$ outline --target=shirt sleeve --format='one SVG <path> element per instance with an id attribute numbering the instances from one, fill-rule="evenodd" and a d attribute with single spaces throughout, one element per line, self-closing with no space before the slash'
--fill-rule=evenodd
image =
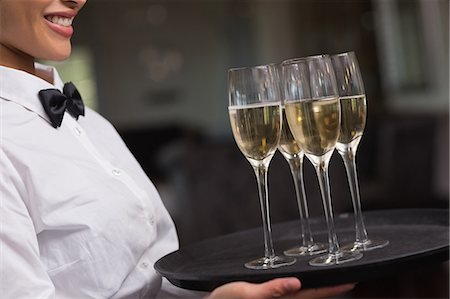
<path id="1" fill-rule="evenodd" d="M 26 193 L 23 182 L 17 170 L 6 155 L 4 151 L 0 147 L 0 298 L 5 299 L 38 298 L 55 298 L 55 289 L 45 268 L 40 259 L 39 250 L 36 233 L 31 217 L 23 199 Z"/>

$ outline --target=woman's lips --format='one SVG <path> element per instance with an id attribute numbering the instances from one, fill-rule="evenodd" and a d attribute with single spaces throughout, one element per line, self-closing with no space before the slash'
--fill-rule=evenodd
<path id="1" fill-rule="evenodd" d="M 70 38 L 73 34 L 73 30 L 72 23 L 74 16 L 61 15 L 61 14 L 56 15 L 51 14 L 53 15 L 47 15 L 45 16 L 45 20 L 47 24 L 52 30 L 66 38 Z"/>

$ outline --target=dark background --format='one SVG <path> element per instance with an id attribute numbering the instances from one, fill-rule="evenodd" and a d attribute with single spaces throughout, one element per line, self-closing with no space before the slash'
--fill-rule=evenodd
<path id="1" fill-rule="evenodd" d="M 74 41 L 74 60 L 59 65 L 66 80 L 78 81 L 92 106 L 113 123 L 158 189 L 177 226 L 181 247 L 204 239 L 261 225 L 256 183 L 252 169 L 236 146 L 232 136 L 228 118 L 227 68 L 280 62 L 285 59 L 322 53 L 337 53 L 352 50 L 356 52 L 365 84 L 368 103 L 368 122 L 357 156 L 363 210 L 406 208 L 449 208 L 449 122 L 449 59 L 449 2 L 437 0 L 308 1 L 180 0 L 164 1 L 126 0 L 90 0 L 77 19 Z M 429 265 L 401 276 L 360 284 L 349 296 L 356 298 L 448 298 L 448 262 L 440 265 Z M 269 174 L 270 203 L 273 223 L 299 218 L 290 171 L 281 154 L 277 153 L 271 163 Z M 334 153 L 330 166 L 330 178 L 335 213 L 352 211 L 348 186 L 341 158 Z M 323 213 L 316 176 L 310 163 L 306 161 L 304 170 L 307 195 L 311 216 L 322 217 Z"/>

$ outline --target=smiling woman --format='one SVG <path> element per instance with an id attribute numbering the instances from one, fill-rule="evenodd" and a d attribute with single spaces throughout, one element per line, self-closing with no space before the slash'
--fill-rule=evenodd
<path id="1" fill-rule="evenodd" d="M 37 63 L 37 60 L 65 60 L 71 53 L 72 22 L 87 0 L 0 0 L 0 166 L 0 298 L 109 298 L 113 299 L 138 298 L 190 298 L 203 295 L 177 288 L 161 277 L 152 266 L 161 257 L 179 248 L 175 227 L 156 189 L 112 125 L 92 109 L 84 106 L 81 96 L 72 82 L 64 84 L 55 68 Z M 293 298 L 316 297 L 337 294 L 350 289 L 354 285 L 345 285 L 317 291 L 299 291 L 301 284 L 297 278 L 282 278 L 259 284 L 237 283 L 220 286 L 209 298 L 272 298 L 290 294 Z"/>

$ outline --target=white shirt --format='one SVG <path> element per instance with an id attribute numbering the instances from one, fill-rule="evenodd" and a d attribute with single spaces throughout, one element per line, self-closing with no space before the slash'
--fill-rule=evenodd
<path id="1" fill-rule="evenodd" d="M 55 88 L 62 90 L 63 83 L 54 69 L 48 67 L 46 71 L 53 71 L 54 85 L 25 72 L 0 66 L 0 299 L 37 298 L 155 298 L 161 288 L 162 278 L 154 271 L 153 264 L 162 256 L 178 248 L 178 242 L 174 225 L 154 187 L 111 124 L 95 112 L 87 108 L 85 117 L 80 116 L 78 122 L 66 112 L 60 128 L 53 128 L 38 98 L 38 91 L 42 89 Z M 173 298 L 173 294 L 164 293 L 163 298 Z M 46 67 L 36 64 L 40 69 Z"/>

